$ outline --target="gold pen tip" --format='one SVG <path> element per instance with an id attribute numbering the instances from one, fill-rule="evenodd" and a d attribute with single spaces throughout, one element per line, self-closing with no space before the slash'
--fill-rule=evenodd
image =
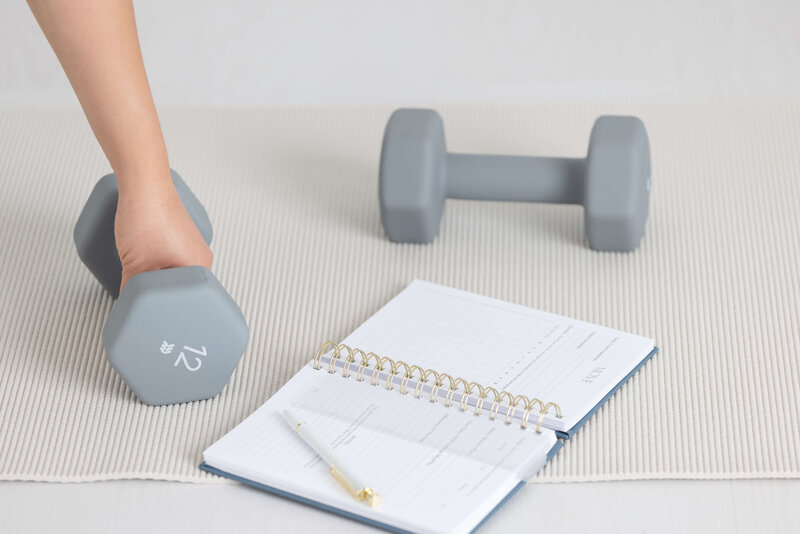
<path id="1" fill-rule="evenodd" d="M 371 507 L 377 507 L 380 505 L 381 499 L 379 495 L 370 487 L 365 487 L 359 492 L 363 500 Z"/>

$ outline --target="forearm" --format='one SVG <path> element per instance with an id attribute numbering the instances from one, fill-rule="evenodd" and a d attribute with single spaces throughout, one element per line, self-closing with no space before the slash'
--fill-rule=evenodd
<path id="1" fill-rule="evenodd" d="M 95 135 L 118 178 L 121 195 L 128 189 L 142 190 L 162 186 L 169 180 L 169 167 L 165 145 L 141 56 L 132 4 L 131 0 L 28 0 L 29 5 L 63 67 L 77 96 Z"/>

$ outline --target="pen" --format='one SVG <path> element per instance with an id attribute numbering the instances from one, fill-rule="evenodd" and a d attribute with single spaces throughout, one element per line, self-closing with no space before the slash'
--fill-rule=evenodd
<path id="1" fill-rule="evenodd" d="M 372 507 L 378 506 L 380 502 L 380 497 L 371 486 L 363 483 L 353 471 L 343 463 L 330 446 L 322 440 L 318 436 L 308 424 L 302 420 L 297 412 L 288 408 L 283 410 L 284 418 L 312 450 L 328 464 L 331 474 L 357 501 L 361 501 Z"/>

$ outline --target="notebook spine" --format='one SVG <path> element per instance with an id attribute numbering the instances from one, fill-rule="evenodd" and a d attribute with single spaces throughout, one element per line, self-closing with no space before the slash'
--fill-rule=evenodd
<path id="1" fill-rule="evenodd" d="M 473 412 L 476 416 L 480 416 L 490 395 L 492 404 L 488 409 L 490 419 L 495 420 L 505 404 L 504 423 L 512 424 L 517 410 L 522 410 L 520 425 L 522 429 L 527 429 L 529 416 L 538 409 L 538 418 L 536 424 L 536 432 L 541 433 L 542 421 L 549 410 L 553 409 L 556 417 L 561 419 L 562 413 L 558 404 L 523 395 L 517 395 L 485 386 L 430 369 L 423 369 L 419 366 L 386 357 L 381 357 L 372 352 L 366 353 L 360 349 L 329 341 L 320 344 L 314 356 L 313 367 L 318 370 L 327 364 L 327 371 L 332 374 L 337 371 L 337 362 L 341 362 L 341 376 L 347 378 L 352 376 L 355 366 L 355 380 L 364 381 L 368 375 L 370 384 L 376 386 L 382 382 L 381 371 L 386 373 L 384 387 L 388 390 L 394 389 L 396 379 L 400 378 L 400 394 L 409 394 L 409 382 L 413 383 L 413 396 L 418 399 L 422 398 L 425 385 L 431 381 L 428 400 L 434 403 L 438 402 L 439 394 L 443 387 L 447 388 L 444 397 L 445 406 L 452 407 L 454 396 L 459 395 L 458 404 L 460 410 L 465 411 L 470 407 L 470 399 L 475 398 Z M 323 363 L 323 356 L 330 352 L 330 359 Z"/>

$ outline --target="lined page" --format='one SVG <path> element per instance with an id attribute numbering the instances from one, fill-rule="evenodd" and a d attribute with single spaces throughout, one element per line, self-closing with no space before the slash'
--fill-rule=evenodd
<path id="1" fill-rule="evenodd" d="M 548 411 L 542 424 L 552 429 L 567 431 L 579 421 L 654 348 L 653 340 L 624 332 L 430 283 L 416 280 L 343 341 L 349 346 L 448 374 L 518 395 L 524 395 L 559 404 L 564 417 L 557 419 Z M 489 410 L 492 398 L 483 407 Z M 532 413 L 531 418 L 535 421 L 539 414 Z"/>
<path id="2" fill-rule="evenodd" d="M 219 469 L 316 501 L 404 529 L 423 532 L 469 532 L 524 478 L 538 471 L 556 440 L 554 433 L 549 431 L 539 434 L 450 407 L 377 386 L 309 367 L 304 368 L 264 405 L 237 427 L 204 452 L 205 462 Z M 337 455 L 353 467 L 382 497 L 381 507 L 373 509 L 355 501 L 331 476 L 327 467 L 295 433 L 281 415 L 286 406 L 291 406 L 321 435 L 325 436 Z"/>

